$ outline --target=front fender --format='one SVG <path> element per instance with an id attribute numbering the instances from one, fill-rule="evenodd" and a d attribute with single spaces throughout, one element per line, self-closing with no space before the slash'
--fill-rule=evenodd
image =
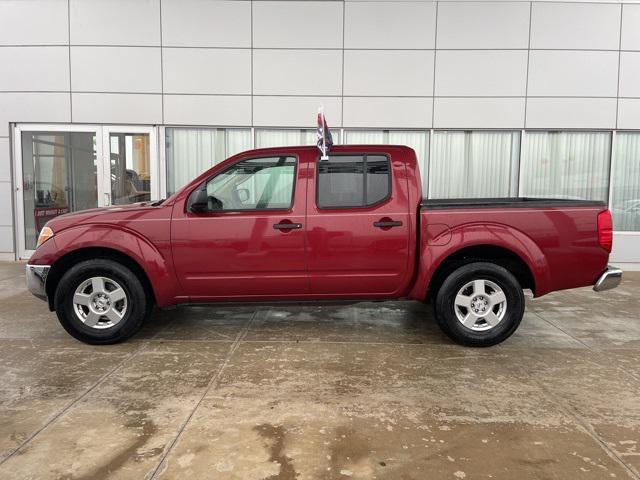
<path id="1" fill-rule="evenodd" d="M 119 225 L 89 224 L 68 228 L 56 233 L 54 237 L 43 244 L 39 247 L 29 261 L 30 264 L 41 265 L 54 265 L 59 259 L 72 252 L 87 248 L 102 248 L 114 250 L 129 257 L 139 265 L 147 276 L 153 289 L 157 305 L 163 307 L 174 303 L 178 287 L 171 258 L 170 245 L 169 240 L 162 242 L 157 246 L 137 232 Z"/>
<path id="2" fill-rule="evenodd" d="M 527 265 L 533 276 L 535 284 L 535 296 L 541 296 L 551 291 L 551 282 L 549 265 L 543 252 L 531 238 L 518 229 L 497 223 L 478 223 L 459 225 L 441 234 L 450 235 L 450 239 L 445 242 L 436 241 L 429 245 L 426 240 L 422 242 L 417 279 L 409 297 L 419 300 L 425 300 L 429 284 L 436 270 L 447 258 L 464 248 L 478 246 L 490 246 L 499 247 L 510 251 L 519 257 Z"/>

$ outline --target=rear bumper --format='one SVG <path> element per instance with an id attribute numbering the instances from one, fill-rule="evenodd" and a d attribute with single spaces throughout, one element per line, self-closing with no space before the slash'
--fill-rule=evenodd
<path id="1" fill-rule="evenodd" d="M 620 269 L 611 265 L 608 265 L 607 269 L 600 277 L 594 285 L 593 290 L 598 292 L 615 288 L 620 284 L 622 277 L 623 271 Z"/>
<path id="2" fill-rule="evenodd" d="M 30 265 L 26 264 L 26 282 L 28 290 L 36 297 L 42 300 L 47 300 L 45 285 L 47 276 L 51 267 L 44 265 Z"/>

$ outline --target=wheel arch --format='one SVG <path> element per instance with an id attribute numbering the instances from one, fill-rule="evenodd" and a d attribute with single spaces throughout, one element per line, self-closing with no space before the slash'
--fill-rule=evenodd
<path id="1" fill-rule="evenodd" d="M 130 256 L 116 249 L 105 247 L 84 247 L 68 252 L 57 260 L 52 266 L 48 274 L 45 286 L 49 308 L 52 312 L 56 308 L 55 301 L 55 293 L 62 277 L 70 268 L 78 263 L 86 260 L 107 259 L 121 264 L 133 272 L 140 281 L 146 293 L 155 305 L 156 301 L 156 296 L 150 280 L 147 274 L 140 264 Z"/>
<path id="2" fill-rule="evenodd" d="M 513 274 L 520 284 L 523 289 L 530 289 L 535 295 L 536 289 L 536 280 L 531 269 L 525 260 L 519 255 L 510 249 L 500 246 L 489 244 L 480 244 L 478 245 L 468 246 L 455 251 L 444 258 L 439 264 L 431 277 L 428 287 L 426 300 L 432 300 L 435 296 L 445 280 L 450 274 L 458 268 L 467 264 L 477 262 L 486 262 L 495 264 L 503 267 Z"/>

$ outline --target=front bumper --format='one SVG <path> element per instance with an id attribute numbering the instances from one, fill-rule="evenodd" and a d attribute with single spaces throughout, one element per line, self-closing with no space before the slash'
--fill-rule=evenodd
<path id="1" fill-rule="evenodd" d="M 44 265 L 32 265 L 26 264 L 26 282 L 28 290 L 36 297 L 42 300 L 47 300 L 45 285 L 47 276 L 51 267 Z"/>
<path id="2" fill-rule="evenodd" d="M 602 274 L 593 287 L 593 290 L 598 292 L 615 288 L 620 284 L 622 277 L 623 271 L 620 269 L 611 265 L 608 265 L 607 270 Z"/>

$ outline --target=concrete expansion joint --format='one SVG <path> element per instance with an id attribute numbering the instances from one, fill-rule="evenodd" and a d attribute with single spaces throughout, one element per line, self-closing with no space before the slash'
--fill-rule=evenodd
<path id="1" fill-rule="evenodd" d="M 623 460 L 620 455 L 613 450 L 604 439 L 600 436 L 589 422 L 573 408 L 565 403 L 562 398 L 554 394 L 546 388 L 544 384 L 534 378 L 521 366 L 515 367 L 520 370 L 522 375 L 528 378 L 540 389 L 542 393 L 556 405 L 563 412 L 568 416 L 574 419 L 578 428 L 584 432 L 596 442 L 610 459 L 616 463 L 626 471 L 630 478 L 636 480 L 640 480 L 640 472 L 633 466 Z"/>
<path id="2" fill-rule="evenodd" d="M 246 337 L 258 314 L 266 311 L 268 314 L 268 309 L 264 310 L 256 310 L 249 319 L 243 328 L 239 331 L 220 366 L 210 379 L 204 391 L 194 407 L 180 427 L 175 437 L 165 449 L 156 467 L 145 477 L 150 480 L 154 480 L 163 473 L 163 468 L 166 468 L 166 459 L 177 444 L 183 433 L 203 401 L 209 393 L 217 387 L 217 383 L 233 355 L 237 350 L 242 342 Z"/>
<path id="3" fill-rule="evenodd" d="M 0 459 L 0 466 L 17 454 L 41 433 L 45 430 L 52 424 L 62 417 L 76 405 L 85 398 L 93 391 L 105 382 L 112 374 L 147 348 L 149 342 L 144 342 L 136 349 L 128 354 L 110 370 L 101 377 L 93 384 L 89 387 L 79 396 L 74 399 L 53 416 L 41 427 L 35 431 L 5 456 Z"/>
<path id="4" fill-rule="evenodd" d="M 618 365 L 612 363 L 610 357 L 600 350 L 592 348 L 591 346 L 564 329 L 556 323 L 545 318 L 537 313 L 533 312 L 536 317 L 557 329 L 583 346 L 595 355 L 605 363 L 612 366 L 626 376 L 630 377 L 636 383 L 640 384 L 640 377 L 628 370 L 626 370 Z"/>

